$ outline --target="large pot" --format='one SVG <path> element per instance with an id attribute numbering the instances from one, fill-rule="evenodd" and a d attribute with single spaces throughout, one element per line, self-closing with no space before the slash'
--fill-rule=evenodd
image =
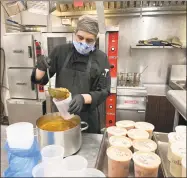
<path id="1" fill-rule="evenodd" d="M 88 129 L 88 125 L 86 122 L 82 122 L 79 116 L 75 115 L 74 120 L 75 118 L 78 122 L 78 125 L 68 130 L 64 131 L 47 131 L 40 128 L 43 124 L 54 119 L 55 119 L 56 116 L 60 116 L 60 114 L 58 113 L 49 113 L 39 118 L 36 122 L 37 132 L 37 136 L 40 147 L 41 150 L 44 146 L 45 146 L 53 144 L 57 144 L 63 146 L 64 148 L 64 157 L 69 156 L 75 153 L 81 148 L 82 142 L 82 135 L 81 131 Z M 85 125 L 85 127 L 81 128 L 81 125 Z"/>

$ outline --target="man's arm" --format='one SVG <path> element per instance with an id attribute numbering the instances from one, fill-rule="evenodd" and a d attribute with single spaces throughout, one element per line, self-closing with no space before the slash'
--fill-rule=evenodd
<path id="1" fill-rule="evenodd" d="M 44 85 L 48 83 L 47 69 L 48 66 L 49 68 L 50 77 L 51 77 L 56 73 L 57 69 L 57 59 L 58 61 L 57 53 L 58 55 L 57 49 L 58 51 L 57 47 L 56 47 L 49 56 L 50 57 L 48 57 L 44 59 L 44 56 L 39 56 L 37 59 L 37 64 L 35 68 L 33 70 L 31 77 L 31 81 L 36 84 L 40 84 Z"/>

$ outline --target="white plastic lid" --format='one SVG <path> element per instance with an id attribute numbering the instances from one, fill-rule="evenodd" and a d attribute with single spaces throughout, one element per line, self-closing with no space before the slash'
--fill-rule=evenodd
<path id="1" fill-rule="evenodd" d="M 177 134 L 176 132 L 172 132 L 168 134 L 168 138 L 170 143 L 178 142 L 179 141 L 183 141 L 181 142 L 186 141 L 186 135 L 182 135 L 184 136 Z"/>
<path id="2" fill-rule="evenodd" d="M 127 130 L 123 128 L 121 128 L 114 126 L 109 127 L 107 128 L 107 132 L 111 134 L 116 136 L 120 136 L 124 135 L 125 136 L 127 132 Z"/>
<path id="3" fill-rule="evenodd" d="M 115 146 L 123 147 L 126 148 L 130 148 L 132 145 L 132 141 L 128 138 L 124 136 L 113 136 L 109 138 L 109 141 L 110 145 Z"/>
<path id="4" fill-rule="evenodd" d="M 147 168 L 155 168 L 159 166 L 161 162 L 161 160 L 159 156 L 152 152 L 146 152 L 138 151 L 133 154 L 133 159 L 134 163 L 140 166 Z"/>
<path id="5" fill-rule="evenodd" d="M 175 129 L 176 133 L 180 133 L 178 134 L 182 133 L 186 133 L 186 130 L 187 126 L 183 125 L 179 125 L 175 127 Z"/>
<path id="6" fill-rule="evenodd" d="M 176 143 L 172 143 L 171 146 L 172 153 L 182 158 L 186 156 L 186 143 L 184 142 L 174 142 Z"/>
<path id="7" fill-rule="evenodd" d="M 123 128 L 133 127 L 135 124 L 135 122 L 130 120 L 124 120 L 116 122 L 116 126 L 119 127 L 125 127 Z"/>
<path id="8" fill-rule="evenodd" d="M 117 161 L 123 161 L 121 162 L 125 161 L 129 161 L 132 157 L 132 152 L 127 148 L 125 148 L 112 146 L 108 148 L 107 151 L 107 156 L 111 159 Z"/>
<path id="9" fill-rule="evenodd" d="M 132 129 L 128 131 L 127 134 L 129 138 L 130 136 L 130 138 L 135 140 L 138 139 L 148 139 L 149 137 L 149 133 L 147 131 L 140 129 Z"/>
<path id="10" fill-rule="evenodd" d="M 186 168 L 186 157 L 183 157 L 181 163 L 184 168 Z"/>
<path id="11" fill-rule="evenodd" d="M 155 126 L 150 123 L 146 122 L 136 122 L 135 124 L 135 128 L 140 129 L 146 130 L 149 131 L 153 131 L 155 127 L 153 127 Z"/>
<path id="12" fill-rule="evenodd" d="M 157 148 L 157 144 L 153 141 L 149 139 L 145 139 L 141 140 L 134 140 L 133 143 L 133 147 L 137 150 L 142 151 L 146 151 L 144 152 L 149 151 L 147 152 L 151 151 L 155 151 Z"/>

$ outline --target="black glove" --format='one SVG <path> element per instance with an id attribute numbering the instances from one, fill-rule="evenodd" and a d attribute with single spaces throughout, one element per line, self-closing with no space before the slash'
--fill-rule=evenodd
<path id="1" fill-rule="evenodd" d="M 42 71 L 47 71 L 47 68 L 50 68 L 49 64 L 51 60 L 50 58 L 43 56 L 45 55 L 41 55 L 37 57 L 37 68 Z"/>
<path id="2" fill-rule="evenodd" d="M 83 107 L 84 103 L 84 99 L 82 95 L 80 94 L 76 95 L 75 95 L 69 105 L 69 110 L 67 111 L 71 114 L 76 114 L 80 113 Z"/>

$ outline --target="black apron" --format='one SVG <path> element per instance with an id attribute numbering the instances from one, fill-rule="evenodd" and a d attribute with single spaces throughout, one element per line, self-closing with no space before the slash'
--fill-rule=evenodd
<path id="1" fill-rule="evenodd" d="M 89 58 L 86 70 L 84 72 L 66 68 L 68 63 L 69 62 L 71 57 L 73 54 L 73 48 L 69 53 L 66 58 L 63 66 L 61 70 L 56 77 L 56 87 L 61 87 L 69 89 L 73 96 L 77 94 L 88 94 L 90 91 L 90 83 L 91 85 L 90 78 L 90 72 L 92 60 L 92 54 L 89 55 Z M 93 110 L 89 109 L 85 112 L 81 112 L 79 115 L 81 118 L 81 120 L 87 122 L 89 126 L 88 130 L 85 132 L 92 133 L 100 133 L 100 124 L 98 110 L 97 108 Z"/>

